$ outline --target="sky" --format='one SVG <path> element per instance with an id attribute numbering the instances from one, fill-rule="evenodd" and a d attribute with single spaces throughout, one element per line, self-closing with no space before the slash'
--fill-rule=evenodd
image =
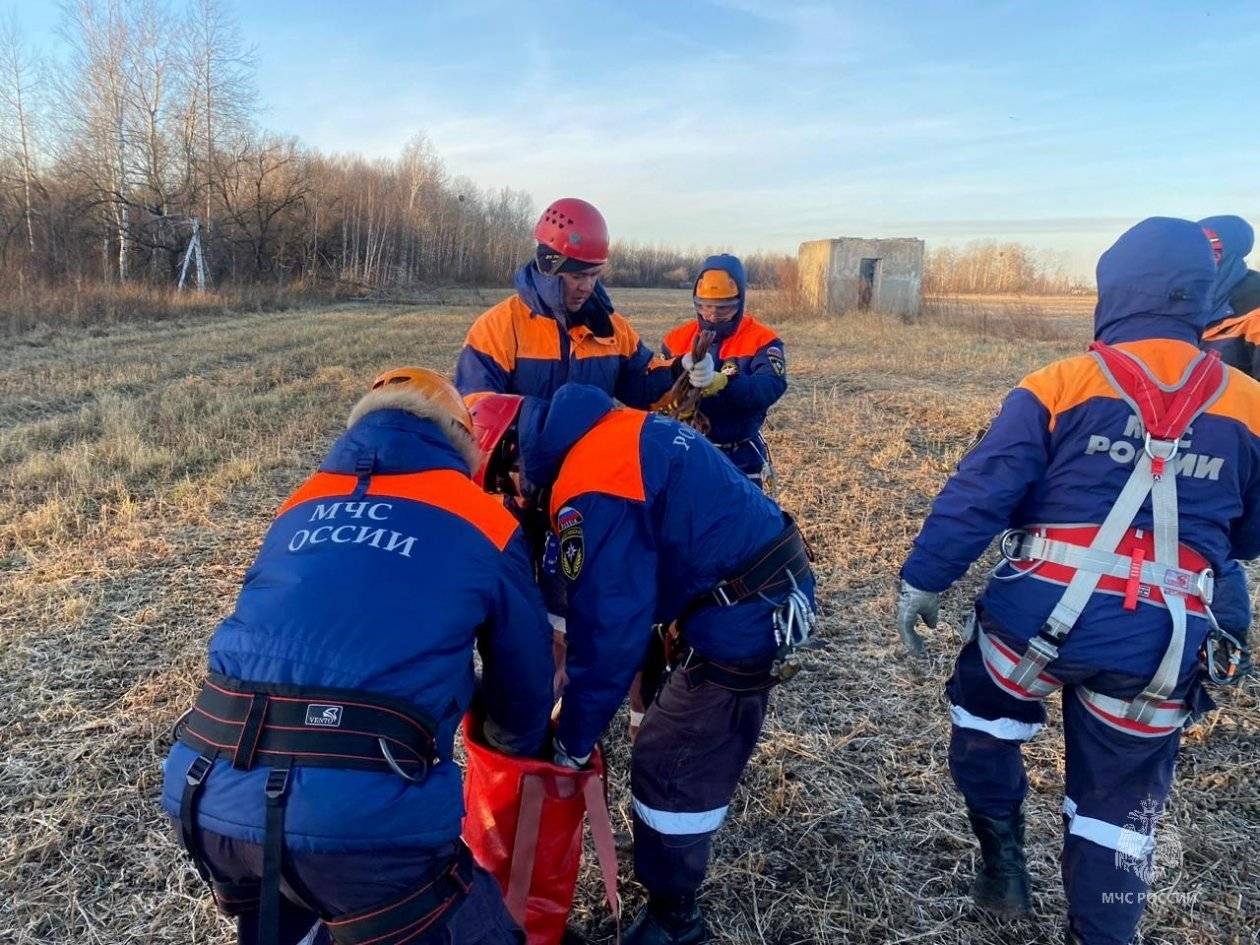
<path id="1" fill-rule="evenodd" d="M 325 150 L 392 156 L 419 130 L 429 137 L 451 171 L 487 188 L 506 186 L 529 191 L 539 209 L 556 196 L 582 196 L 603 209 L 615 239 L 792 252 L 803 240 L 840 236 L 919 236 L 934 245 L 980 239 L 1014 240 L 1063 253 L 1073 273 L 1090 274 L 1097 256 L 1125 228 L 1145 216 L 1238 213 L 1260 223 L 1260 134 L 1253 64 L 1260 59 L 1260 2 L 1126 2 L 814 2 L 739 0 L 708 2 L 546 2 L 355 0 L 227 0 L 256 51 L 262 125 Z M 18 0 L 17 14 L 32 42 L 56 51 L 56 0 Z"/>

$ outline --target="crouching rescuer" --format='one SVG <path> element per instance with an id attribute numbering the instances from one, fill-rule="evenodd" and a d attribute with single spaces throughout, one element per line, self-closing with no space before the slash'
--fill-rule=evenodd
<path id="1" fill-rule="evenodd" d="M 808 638 L 813 618 L 814 581 L 803 537 L 793 522 L 695 430 L 665 416 L 617 406 L 606 393 L 590 386 L 566 385 L 549 403 L 505 395 L 507 407 L 522 406 L 516 424 L 499 424 L 487 481 L 526 496 L 543 496 L 559 542 L 561 570 L 569 585 L 567 682 L 555 731 L 555 761 L 582 768 L 626 695 L 657 624 L 679 623 L 682 639 L 671 659 L 673 667 L 648 709 L 631 756 L 635 871 L 650 900 L 623 940 L 631 945 L 692 945 L 708 936 L 696 898 L 706 871 L 712 837 L 725 818 L 733 793 L 762 729 L 770 688 L 794 672 L 793 650 Z M 494 466 L 519 461 L 517 476 Z"/>
<path id="2" fill-rule="evenodd" d="M 164 807 L 177 820 L 182 841 L 223 912 L 236 917 L 240 943 L 293 945 L 322 923 L 313 940 L 348 945 L 419 943 L 514 943 L 522 940 L 493 879 L 475 864 L 459 838 L 463 810 L 460 772 L 452 757 L 453 735 L 474 694 L 474 644 L 483 656 L 486 736 L 499 751 L 534 755 L 544 746 L 552 697 L 551 635 L 518 525 L 510 513 L 469 479 L 479 462 L 468 412 L 454 386 L 430 370 L 407 368 L 385 373 L 352 411 L 348 427 L 318 469 L 279 509 L 236 604 L 209 641 L 209 674 L 165 764 Z"/>
<path id="3" fill-rule="evenodd" d="M 1022 805 L 1028 789 L 1020 748 L 1044 726 L 1046 697 L 1061 690 L 1066 748 L 1062 874 L 1068 905 L 1067 941 L 1096 945 L 1128 945 L 1143 913 L 1157 840 L 1152 829 L 1169 797 L 1182 724 L 1213 705 L 1204 690 L 1205 669 L 1217 682 L 1239 677 L 1245 666 L 1243 630 L 1250 622 L 1244 576 L 1233 559 L 1260 555 L 1260 384 L 1197 348 L 1214 273 L 1212 249 L 1200 227 L 1187 221 L 1153 217 L 1125 232 L 1098 262 L 1095 340 L 1089 353 L 1060 361 L 1030 375 L 1009 395 L 985 437 L 964 459 L 939 495 L 904 565 L 896 618 L 903 641 L 914 653 L 922 650 L 916 621 L 935 626 L 940 593 L 957 581 L 1000 531 L 1003 559 L 977 603 L 947 689 L 951 707 L 950 771 L 966 803 L 983 861 L 972 891 L 977 906 L 1008 916 L 1030 911 Z"/>

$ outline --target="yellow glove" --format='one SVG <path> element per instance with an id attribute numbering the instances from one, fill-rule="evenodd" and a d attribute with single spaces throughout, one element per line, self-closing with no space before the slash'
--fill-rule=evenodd
<path id="1" fill-rule="evenodd" d="M 729 376 L 725 373 L 720 371 L 715 374 L 714 380 L 707 386 L 702 389 L 700 394 L 701 398 L 713 396 L 721 392 L 727 385 L 729 381 Z"/>

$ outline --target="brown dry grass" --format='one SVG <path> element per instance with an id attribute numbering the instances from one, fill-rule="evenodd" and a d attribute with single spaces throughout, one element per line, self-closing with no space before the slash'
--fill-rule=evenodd
<path id="1" fill-rule="evenodd" d="M 227 942 L 230 935 L 171 839 L 156 801 L 169 724 L 193 696 L 209 632 L 228 609 L 272 511 L 327 446 L 367 376 L 401 359 L 448 368 L 471 316 L 493 297 L 461 292 L 439 307 L 337 307 L 111 327 L 93 332 L 28 333 L 0 347 L 0 688 L 6 719 L 0 735 L 0 938 L 17 944 Z M 807 657 L 808 672 L 774 694 L 768 729 L 718 841 L 707 899 L 719 940 L 738 943 L 1057 943 L 1063 905 L 1057 867 L 1061 771 L 1059 735 L 1052 729 L 1030 748 L 1030 858 L 1037 885 L 1037 918 L 1006 925 L 975 916 L 965 896 L 976 853 L 944 763 L 949 727 L 940 692 L 975 576 L 951 596 L 927 666 L 895 663 L 888 609 L 896 569 L 935 490 L 1010 385 L 1026 370 L 1084 345 L 1084 319 L 1042 319 L 1022 334 L 943 315 L 912 326 L 880 317 L 785 322 L 793 384 L 769 430 L 783 480 L 782 500 L 802 518 L 821 558 L 825 648 Z M 1254 682 L 1188 738 L 1173 810 L 1187 855 L 1177 888 L 1190 899 L 1163 898 L 1149 912 L 1147 941 L 1180 945 L 1244 945 L 1257 928 L 1260 711 Z M 616 296 L 650 341 L 687 313 L 687 293 L 621 291 Z M 593 874 L 586 873 L 575 920 L 598 939 L 608 936 Z M 627 827 L 626 786 L 614 787 L 615 817 Z M 625 772 L 625 745 L 613 738 L 613 763 Z"/>

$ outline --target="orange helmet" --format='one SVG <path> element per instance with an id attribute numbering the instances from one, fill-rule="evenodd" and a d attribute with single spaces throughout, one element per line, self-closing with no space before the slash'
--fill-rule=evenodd
<path id="1" fill-rule="evenodd" d="M 515 436 L 511 435 L 516 425 L 524 399 L 521 395 L 505 394 L 488 394 L 475 402 L 471 409 L 471 417 L 474 428 L 474 439 L 483 459 L 473 476 L 474 482 L 488 491 L 510 493 L 511 489 L 506 480 L 519 449 Z"/>
<path id="2" fill-rule="evenodd" d="M 421 367 L 407 366 L 386 371 L 376 377 L 371 386 L 372 391 L 395 385 L 400 385 L 416 390 L 449 415 L 471 436 L 476 436 L 472 419 L 464 402 L 454 385 L 442 375 L 437 372 Z"/>
<path id="3" fill-rule="evenodd" d="M 717 302 L 738 300 L 740 293 L 739 286 L 730 273 L 720 269 L 706 269 L 700 275 L 695 284 L 694 297 L 699 300 Z"/>

